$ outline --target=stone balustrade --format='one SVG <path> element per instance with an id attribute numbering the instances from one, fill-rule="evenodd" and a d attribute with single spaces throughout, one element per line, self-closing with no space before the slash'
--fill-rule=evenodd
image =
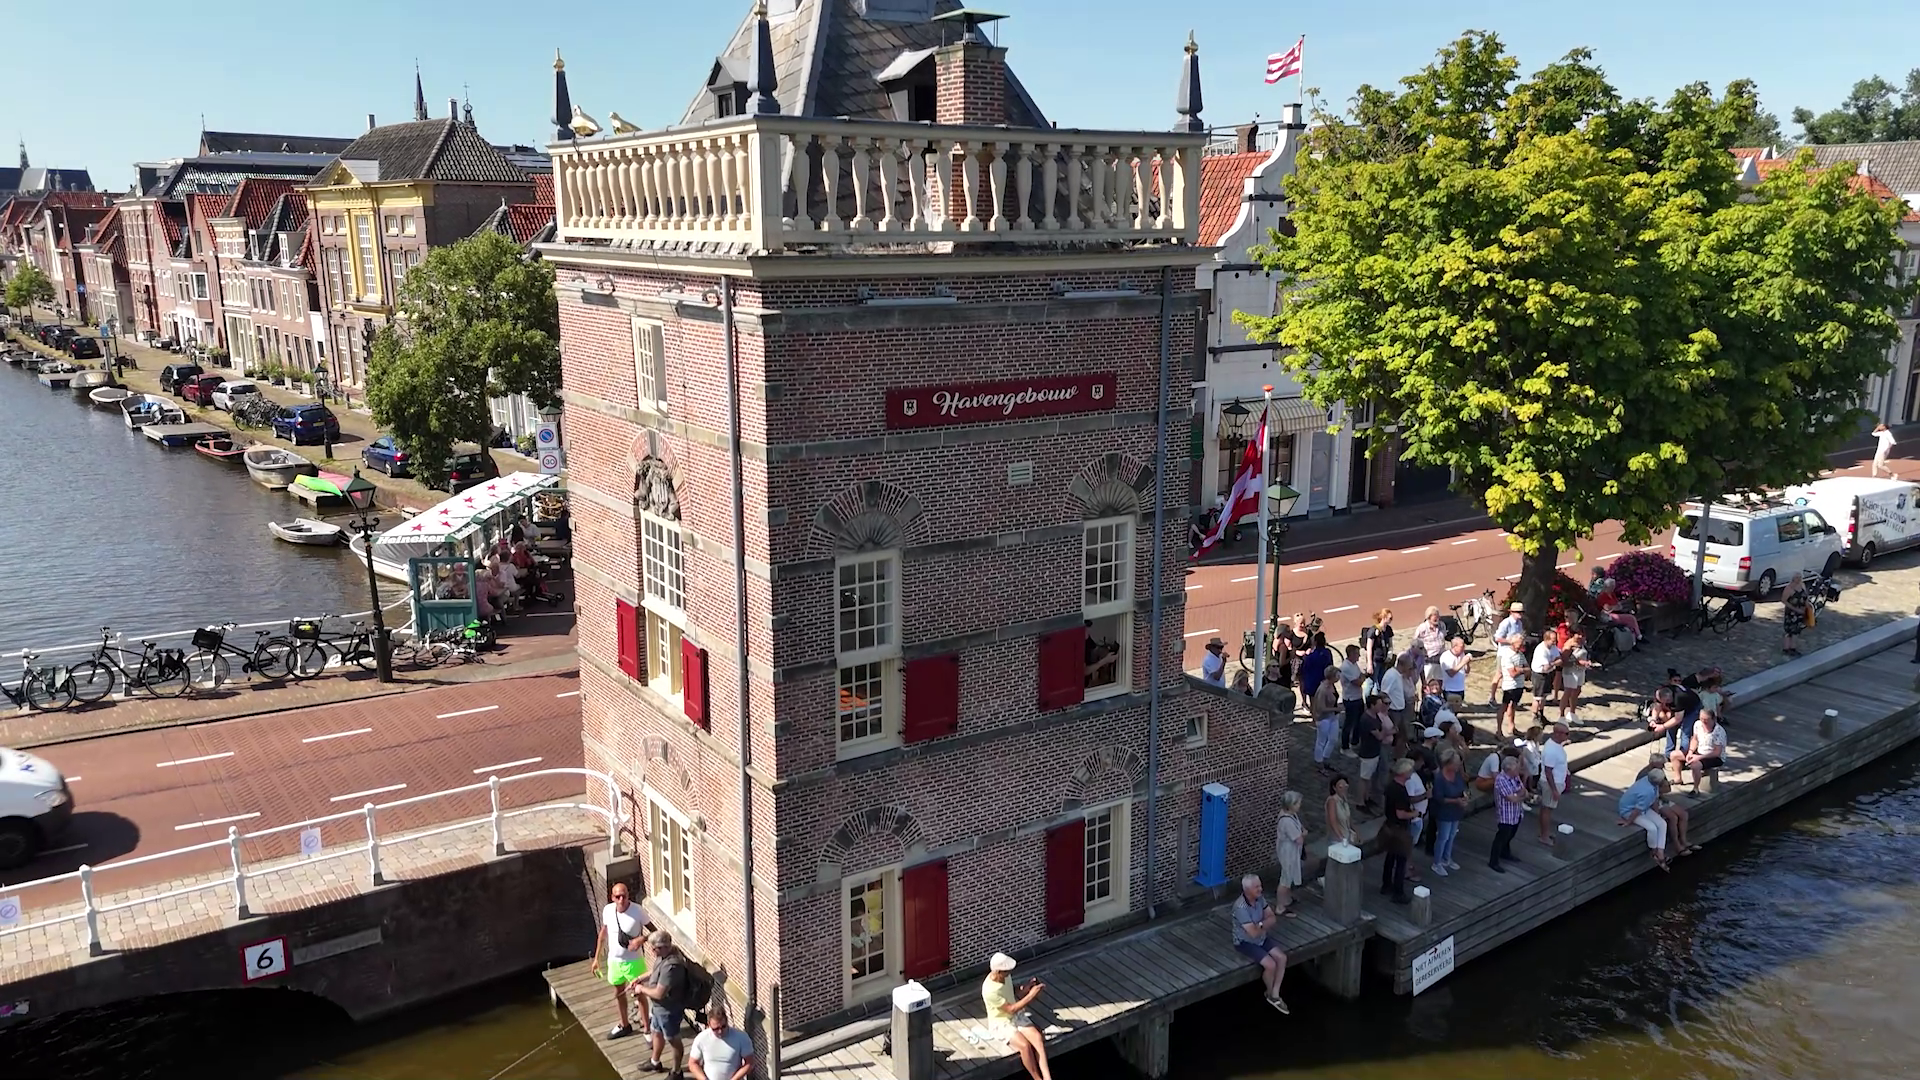
<path id="1" fill-rule="evenodd" d="M 552 144 L 558 238 L 781 251 L 799 247 L 878 247 L 951 243 L 1198 242 L 1200 163 L 1206 137 L 1201 134 L 1018 129 L 766 116 L 737 118 L 697 127 Z"/>

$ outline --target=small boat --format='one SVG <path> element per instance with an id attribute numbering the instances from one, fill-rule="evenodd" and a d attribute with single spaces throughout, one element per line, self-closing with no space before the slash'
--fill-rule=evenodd
<path id="1" fill-rule="evenodd" d="M 88 396 L 95 406 L 105 408 L 119 408 L 124 400 L 134 393 L 123 387 L 113 386 L 103 386 L 91 390 Z"/>
<path id="2" fill-rule="evenodd" d="M 4 358 L 8 364 L 15 366 L 22 366 L 28 360 L 34 358 L 34 354 L 21 350 L 15 349 L 4 352 Z"/>
<path id="3" fill-rule="evenodd" d="M 142 427 L 154 423 L 183 424 L 188 421 L 184 410 L 168 399 L 155 394 L 136 394 L 127 396 L 120 402 L 126 424 L 130 429 Z"/>
<path id="4" fill-rule="evenodd" d="M 318 467 L 314 462 L 290 451 L 258 443 L 243 451 L 243 460 L 251 477 L 257 482 L 273 491 L 288 488 L 297 476 L 318 474 Z"/>
<path id="5" fill-rule="evenodd" d="M 77 366 L 67 361 L 56 359 L 43 359 L 38 366 L 38 372 L 42 374 L 71 374 L 82 370 Z"/>
<path id="6" fill-rule="evenodd" d="M 62 364 L 43 365 L 37 377 L 41 384 L 54 391 L 63 391 L 68 389 L 78 370 L 71 365 Z"/>
<path id="7" fill-rule="evenodd" d="M 214 460 L 232 464 L 240 464 L 246 448 L 237 443 L 233 439 L 224 437 L 210 437 L 202 439 L 194 444 L 195 450 L 201 455 Z"/>
<path id="8" fill-rule="evenodd" d="M 268 530 L 277 538 L 287 542 L 304 545 L 323 546 L 338 545 L 345 531 L 339 526 L 308 518 L 297 518 L 288 523 L 268 522 Z"/>
<path id="9" fill-rule="evenodd" d="M 225 436 L 225 430 L 213 424 L 196 422 L 182 423 L 156 423 L 145 425 L 142 431 L 147 438 L 165 447 L 174 448 L 192 446 L 204 439 Z"/>
<path id="10" fill-rule="evenodd" d="M 77 393 L 109 385 L 112 381 L 112 376 L 110 372 L 102 369 L 87 369 L 75 373 L 70 385 L 71 389 Z"/>

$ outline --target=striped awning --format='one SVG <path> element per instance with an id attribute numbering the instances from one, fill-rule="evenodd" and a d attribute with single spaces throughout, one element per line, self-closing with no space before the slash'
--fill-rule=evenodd
<path id="1" fill-rule="evenodd" d="M 1276 398 L 1271 402 L 1272 410 L 1269 428 L 1272 434 L 1308 434 L 1324 432 L 1330 422 L 1329 411 L 1300 398 Z M 1239 399 L 1237 403 L 1248 412 L 1240 419 L 1245 438 L 1257 428 L 1264 399 Z"/>

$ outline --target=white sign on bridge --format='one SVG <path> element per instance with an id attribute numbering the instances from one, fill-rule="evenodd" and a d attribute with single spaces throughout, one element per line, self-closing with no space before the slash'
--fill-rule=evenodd
<path id="1" fill-rule="evenodd" d="M 243 947 L 244 979 L 249 982 L 285 973 L 289 968 L 287 944 L 284 937 L 279 937 Z"/>
<path id="2" fill-rule="evenodd" d="M 1418 995 L 1452 972 L 1454 968 L 1454 937 L 1451 935 L 1414 959 L 1411 965 L 1412 983 L 1412 994 Z"/>

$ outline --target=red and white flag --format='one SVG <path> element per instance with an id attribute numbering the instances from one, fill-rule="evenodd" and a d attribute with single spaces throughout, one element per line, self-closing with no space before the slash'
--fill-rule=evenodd
<path id="1" fill-rule="evenodd" d="M 1304 44 L 1304 36 L 1295 45 L 1285 52 L 1272 54 L 1267 58 L 1265 83 L 1274 84 L 1285 78 L 1301 74 Z"/>
<path id="2" fill-rule="evenodd" d="M 1219 519 L 1211 533 L 1204 538 L 1191 557 L 1197 559 L 1209 551 L 1224 538 L 1233 522 L 1245 517 L 1258 515 L 1265 490 L 1264 449 L 1267 443 L 1267 424 L 1264 415 L 1255 438 L 1248 443 L 1243 455 L 1242 463 Z"/>

